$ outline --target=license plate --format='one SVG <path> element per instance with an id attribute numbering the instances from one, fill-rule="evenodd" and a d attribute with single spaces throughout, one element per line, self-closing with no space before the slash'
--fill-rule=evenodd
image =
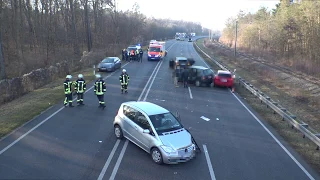
<path id="1" fill-rule="evenodd" d="M 221 82 L 227 82 L 227 79 L 221 79 Z"/>

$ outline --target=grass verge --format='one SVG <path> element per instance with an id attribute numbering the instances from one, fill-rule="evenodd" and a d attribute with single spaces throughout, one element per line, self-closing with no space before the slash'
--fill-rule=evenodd
<path id="1" fill-rule="evenodd" d="M 303 138 L 302 134 L 297 130 L 292 128 L 286 121 L 282 121 L 282 118 L 278 115 L 273 113 L 272 109 L 268 108 L 263 104 L 259 102 L 261 101 L 243 87 L 237 83 L 235 86 L 236 92 L 269 124 L 275 129 L 280 136 L 297 152 L 320 174 L 320 153 L 316 149 L 316 145 L 311 141 L 307 138 Z M 265 93 L 269 95 L 276 93 L 280 96 L 284 95 L 280 92 L 276 91 L 267 84 L 261 79 L 257 76 L 253 76 L 253 72 L 249 72 L 242 68 L 237 66 L 237 64 L 232 64 L 227 62 L 225 56 L 220 56 L 219 49 L 211 50 L 203 46 L 204 39 L 200 39 L 195 42 L 202 50 L 208 54 L 226 65 L 232 69 L 237 68 L 237 74 L 244 78 L 248 81 L 255 82 L 255 87 L 259 88 Z M 210 66 L 214 69 L 219 69 L 219 67 L 203 54 L 201 51 L 197 50 L 197 51 Z"/>
<path id="2" fill-rule="evenodd" d="M 5 104 L 1 106 L 0 111 L 0 138 L 2 138 L 23 124 L 29 121 L 53 105 L 63 101 L 64 97 L 63 83 L 65 79 L 61 78 L 45 86 L 27 94 L 17 99 Z M 73 77 L 77 78 L 77 74 L 82 73 L 85 79 L 88 83 L 94 80 L 93 70 L 91 67 L 80 72 L 73 73 Z"/>

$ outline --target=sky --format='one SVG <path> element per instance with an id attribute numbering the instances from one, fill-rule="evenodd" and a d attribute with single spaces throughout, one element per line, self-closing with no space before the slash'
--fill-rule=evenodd
<path id="1" fill-rule="evenodd" d="M 203 27 L 208 28 L 214 30 L 224 30 L 226 20 L 230 17 L 234 17 L 242 10 L 245 12 L 250 12 L 254 13 L 261 7 L 265 7 L 270 10 L 274 8 L 276 4 L 280 2 L 280 0 L 117 0 L 119 10 L 126 10 L 131 9 L 135 3 L 138 3 L 141 13 L 149 17 L 160 18 L 169 18 L 175 20 L 182 20 L 186 21 L 199 22 Z"/>

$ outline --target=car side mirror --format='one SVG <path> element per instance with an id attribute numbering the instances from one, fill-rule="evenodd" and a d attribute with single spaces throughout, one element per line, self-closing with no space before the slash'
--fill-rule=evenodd
<path id="1" fill-rule="evenodd" d="M 148 134 L 150 134 L 150 130 L 149 129 L 145 129 L 144 128 L 143 133 Z"/>

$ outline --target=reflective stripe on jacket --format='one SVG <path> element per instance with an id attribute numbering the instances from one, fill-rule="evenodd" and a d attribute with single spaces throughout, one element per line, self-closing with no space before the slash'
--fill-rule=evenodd
<path id="1" fill-rule="evenodd" d="M 64 88 L 65 94 L 71 94 L 72 92 L 72 84 L 73 84 L 70 80 L 66 80 L 64 83 Z"/>
<path id="2" fill-rule="evenodd" d="M 106 93 L 106 84 L 104 80 L 97 80 L 95 83 L 94 87 L 94 91 L 96 94 L 97 95 L 103 95 L 104 93 L 105 91 Z"/>
<path id="3" fill-rule="evenodd" d="M 129 75 L 125 73 L 126 74 L 121 74 L 119 78 L 120 81 L 122 85 L 122 83 L 128 84 L 129 80 L 130 80 Z"/>
<path id="4" fill-rule="evenodd" d="M 86 85 L 85 80 L 81 79 L 78 79 L 75 83 L 75 89 L 77 93 L 84 93 L 86 90 Z"/>

